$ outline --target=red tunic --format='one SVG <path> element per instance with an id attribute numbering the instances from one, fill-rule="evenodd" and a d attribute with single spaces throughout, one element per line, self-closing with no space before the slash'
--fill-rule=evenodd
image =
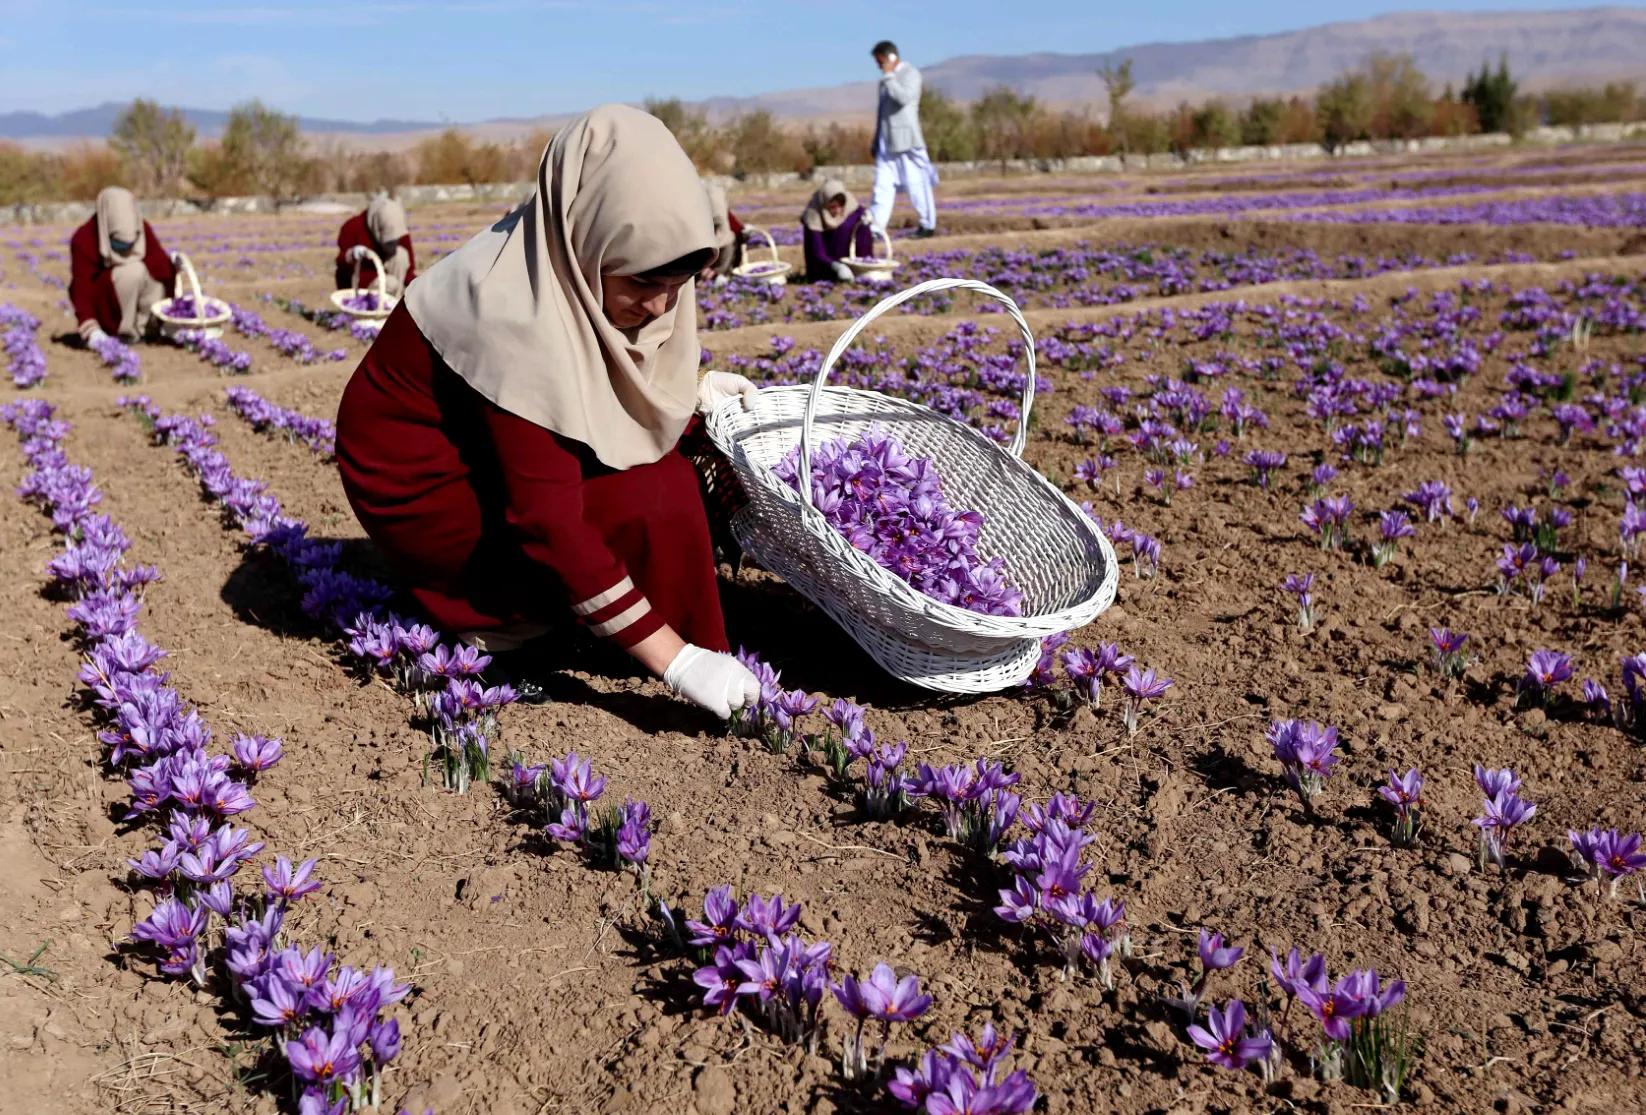
<path id="1" fill-rule="evenodd" d="M 112 335 L 118 331 L 121 320 L 120 306 L 109 268 L 105 266 L 99 249 L 95 215 L 76 230 L 70 241 L 71 277 L 67 292 L 75 314 L 76 324 L 93 319 L 105 333 Z M 142 226 L 145 242 L 144 263 L 150 275 L 163 285 L 167 298 L 175 293 L 176 270 L 152 227 L 145 221 Z"/>
<path id="2" fill-rule="evenodd" d="M 349 250 L 356 246 L 364 246 L 377 253 L 380 249 L 372 237 L 366 222 L 366 212 L 362 211 L 344 222 L 338 234 L 338 252 L 335 271 L 335 289 L 346 289 L 352 282 L 354 263 L 346 258 Z M 416 274 L 415 256 L 409 232 L 396 242 L 407 250 L 409 266 L 403 283 L 409 284 Z M 362 289 L 375 281 L 377 272 L 370 260 L 363 260 L 360 266 L 360 284 Z"/>
<path id="3" fill-rule="evenodd" d="M 686 641 L 714 650 L 727 651 L 709 530 L 696 472 L 676 448 L 655 463 L 616 472 L 601 465 L 587 447 L 502 410 L 468 386 L 428 344 L 403 304 L 396 308 L 344 390 L 337 421 L 337 458 L 345 492 L 364 530 L 410 581 L 411 592 L 437 626 L 455 632 L 492 629 L 521 622 L 564 623 L 567 609 L 593 632 L 628 648 L 668 624 Z"/>

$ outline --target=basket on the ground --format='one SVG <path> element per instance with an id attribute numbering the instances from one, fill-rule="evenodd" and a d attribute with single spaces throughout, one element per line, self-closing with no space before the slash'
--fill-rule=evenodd
<path id="1" fill-rule="evenodd" d="M 399 299 L 388 294 L 386 288 L 386 273 L 382 259 L 370 247 L 362 247 L 362 255 L 355 258 L 350 288 L 336 290 L 330 296 L 332 304 L 341 312 L 360 319 L 362 325 L 380 327 L 395 307 Z M 372 288 L 361 289 L 359 282 L 363 259 L 368 259 L 374 264 L 376 277 Z"/>
<path id="2" fill-rule="evenodd" d="M 756 226 L 748 225 L 745 229 L 744 241 L 739 251 L 739 263 L 733 270 L 733 274 L 739 277 L 770 283 L 774 285 L 786 285 L 787 277 L 792 270 L 792 265 L 780 259 L 775 241 L 769 232 Z M 750 262 L 748 258 L 748 243 L 756 232 L 765 238 L 770 254 L 769 259 Z"/>
<path id="3" fill-rule="evenodd" d="M 761 389 L 746 409 L 735 400 L 719 405 L 706 421 L 709 435 L 731 463 L 749 500 L 732 518 L 732 530 L 747 554 L 829 613 L 887 672 L 921 687 L 956 693 L 994 692 L 1021 683 L 1034 670 L 1041 638 L 1087 624 L 1114 600 L 1118 568 L 1112 547 L 1085 512 L 1021 459 L 1035 390 L 1034 341 L 1024 317 L 1009 297 L 981 281 L 949 278 L 928 281 L 883 300 L 845 331 L 831 349 L 811 385 Z M 811 503 L 810 457 L 823 442 L 838 438 L 851 441 L 874 429 L 885 430 L 911 454 L 933 460 L 950 506 L 978 510 L 984 519 L 978 550 L 982 558 L 1003 557 L 1008 578 L 1024 595 L 1022 616 L 987 616 L 932 599 L 852 546 Z M 1001 304 L 1018 326 L 1025 346 L 1025 371 L 1018 432 L 1005 449 L 968 426 L 917 403 L 872 391 L 825 385 L 831 370 L 857 335 L 880 315 L 923 293 L 955 289 L 975 291 Z M 780 480 L 772 469 L 799 445 L 799 491 Z"/>
<path id="4" fill-rule="evenodd" d="M 196 272 L 187 256 L 178 251 L 175 256 L 179 287 L 186 280 L 189 292 L 155 302 L 150 312 L 158 323 L 161 334 L 169 339 L 175 339 L 185 331 L 198 331 L 208 338 L 215 338 L 221 335 L 223 326 L 230 320 L 232 313 L 230 306 L 225 302 L 203 296 Z"/>
<path id="5" fill-rule="evenodd" d="M 894 256 L 891 240 L 884 230 L 871 224 L 872 233 L 885 244 L 885 257 L 878 257 L 871 255 L 866 257 L 852 256 L 844 258 L 842 262 L 861 280 L 883 283 L 891 281 L 892 274 L 901 264 Z"/>

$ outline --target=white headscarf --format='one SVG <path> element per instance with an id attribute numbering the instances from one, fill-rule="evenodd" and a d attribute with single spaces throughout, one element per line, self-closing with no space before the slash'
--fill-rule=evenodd
<path id="1" fill-rule="evenodd" d="M 832 230 L 838 228 L 859 206 L 855 198 L 840 179 L 828 179 L 814 193 L 802 215 L 801 220 L 804 227 L 816 231 Z M 833 199 L 844 197 L 845 205 L 838 217 L 832 216 L 826 207 Z"/>
<path id="2" fill-rule="evenodd" d="M 105 266 L 113 267 L 127 260 L 143 260 L 146 250 L 146 243 L 141 215 L 135 199 L 130 191 L 122 187 L 107 187 L 99 192 L 95 201 L 96 227 L 99 251 Z M 132 246 L 126 254 L 115 253 L 110 239 L 129 241 Z"/>
<path id="3" fill-rule="evenodd" d="M 398 201 L 380 194 L 370 201 L 365 212 L 366 223 L 371 236 L 381 251 L 392 252 L 394 246 L 408 232 L 407 219 L 403 205 Z"/>
<path id="4" fill-rule="evenodd" d="M 686 282 L 672 311 L 637 329 L 620 329 L 607 321 L 602 308 L 601 275 L 637 275 L 715 245 L 708 205 L 694 166 L 665 126 L 653 116 L 627 106 L 609 105 L 595 109 L 555 135 L 539 165 L 537 190 L 517 209 L 432 267 L 407 289 L 406 306 L 427 340 L 458 375 L 499 408 L 586 445 L 609 467 L 621 469 L 657 461 L 675 445 L 694 411 L 700 352 L 696 337 L 694 282 Z"/>

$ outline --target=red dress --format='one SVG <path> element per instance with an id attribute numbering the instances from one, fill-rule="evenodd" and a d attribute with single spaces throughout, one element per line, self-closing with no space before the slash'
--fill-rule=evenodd
<path id="1" fill-rule="evenodd" d="M 76 324 L 89 320 L 94 320 L 105 333 L 113 335 L 118 332 L 122 315 L 110 268 L 105 266 L 99 247 L 95 215 L 76 230 L 69 243 L 71 272 L 68 295 L 74 311 Z M 164 286 L 166 298 L 175 294 L 176 269 L 151 226 L 146 221 L 142 223 L 145 242 L 144 262 L 149 274 Z"/>
<path id="2" fill-rule="evenodd" d="M 600 464 L 589 448 L 496 407 L 457 376 L 427 342 L 402 302 L 345 387 L 337 420 L 337 458 L 346 495 L 367 534 L 409 580 L 412 594 L 437 626 L 452 632 L 482 631 L 522 622 L 556 624 L 571 615 L 597 634 L 627 649 L 668 624 L 686 641 L 714 650 L 728 650 L 707 519 L 695 469 L 676 448 L 654 463 L 616 472 Z"/>
<path id="3" fill-rule="evenodd" d="M 366 221 L 366 212 L 362 211 L 344 222 L 338 234 L 338 252 L 335 269 L 335 289 L 346 289 L 352 281 L 354 264 L 346 255 L 354 246 L 364 246 L 376 253 L 380 249 L 372 237 Z M 407 250 L 408 266 L 404 281 L 408 286 L 416 274 L 415 258 L 411 237 L 407 232 L 396 243 Z M 377 273 L 375 265 L 369 260 L 362 260 L 360 266 L 360 285 L 363 289 L 375 281 Z"/>

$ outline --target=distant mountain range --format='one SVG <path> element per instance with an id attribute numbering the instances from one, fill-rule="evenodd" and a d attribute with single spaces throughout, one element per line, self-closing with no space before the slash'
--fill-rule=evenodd
<path id="1" fill-rule="evenodd" d="M 1646 8 L 1613 6 L 1570 11 L 1472 12 L 1402 12 L 1361 21 L 1332 23 L 1297 31 L 1183 43 L 1148 43 L 1099 54 L 969 55 L 926 64 L 915 41 L 903 44 L 931 85 L 956 98 L 970 101 L 992 86 L 1006 85 L 1055 105 L 1103 105 L 1106 97 L 1097 71 L 1106 64 L 1132 59 L 1138 103 L 1161 106 L 1184 100 L 1306 92 L 1364 61 L 1373 52 L 1407 53 L 1436 82 L 1459 82 L 1482 63 L 1506 55 L 1523 89 L 1646 78 Z M 841 118 L 872 112 L 874 84 L 863 81 L 831 86 L 706 100 L 697 105 L 717 120 L 759 108 L 790 120 Z M 23 112 L 0 113 L 0 137 L 46 144 L 107 136 L 122 105 L 110 103 L 57 115 Z M 390 120 L 363 122 L 304 118 L 305 132 L 348 139 L 360 146 L 396 146 L 448 125 L 428 121 Z M 490 138 L 507 138 L 568 119 L 568 112 L 526 119 L 496 119 L 461 126 Z M 221 110 L 183 109 L 203 137 L 219 135 L 228 116 Z"/>

